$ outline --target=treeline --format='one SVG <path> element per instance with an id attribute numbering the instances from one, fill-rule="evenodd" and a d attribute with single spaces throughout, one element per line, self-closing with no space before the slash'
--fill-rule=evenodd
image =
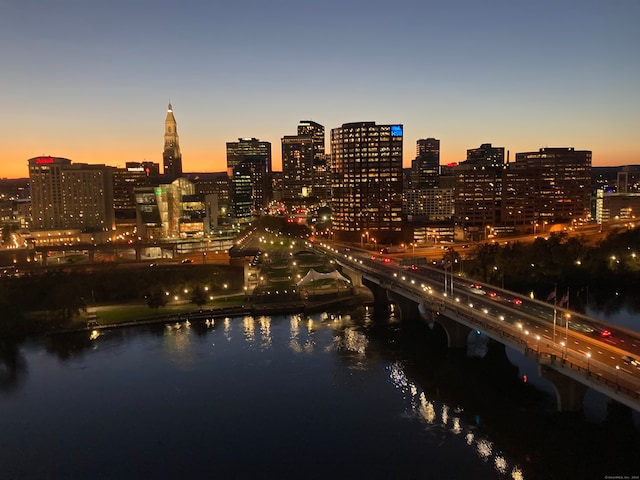
<path id="1" fill-rule="evenodd" d="M 54 326 L 63 326 L 79 313 L 92 304 L 139 301 L 143 301 L 156 292 L 167 292 L 171 295 L 181 294 L 186 290 L 190 292 L 201 292 L 206 288 L 210 293 L 223 292 L 225 283 L 230 291 L 241 288 L 243 281 L 243 268 L 239 266 L 209 265 L 191 265 L 187 267 L 178 265 L 133 267 L 120 268 L 116 264 L 84 269 L 52 269 L 18 277 L 0 277 L 0 335 L 21 336 Z M 40 312 L 40 316 L 32 314 Z"/>
<path id="2" fill-rule="evenodd" d="M 469 277 L 527 295 L 533 292 L 536 298 L 545 300 L 555 289 L 558 298 L 564 298 L 568 291 L 569 307 L 574 310 L 582 311 L 589 305 L 599 310 L 613 311 L 626 304 L 632 311 L 640 311 L 640 228 L 612 234 L 597 245 L 591 245 L 581 237 L 570 237 L 563 233 L 553 233 L 547 239 L 540 237 L 530 244 L 516 242 L 505 244 L 493 243 L 481 244 L 473 249 L 469 258 L 463 260 L 456 254 L 448 253 L 454 262 L 459 263 Z"/>

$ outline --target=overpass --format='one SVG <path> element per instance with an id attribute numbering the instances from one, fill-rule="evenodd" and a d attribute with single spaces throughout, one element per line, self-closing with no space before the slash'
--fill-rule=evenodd
<path id="1" fill-rule="evenodd" d="M 541 375 L 555 387 L 558 411 L 574 411 L 582 409 L 583 399 L 588 388 L 593 388 L 612 399 L 640 412 L 640 334 L 564 309 L 489 285 L 482 285 L 454 274 L 450 268 L 442 270 L 425 267 L 402 268 L 398 261 L 388 257 L 382 257 L 354 248 L 339 247 L 321 243 L 314 246 L 324 253 L 331 256 L 356 286 L 365 285 L 371 289 L 379 304 L 396 304 L 402 316 L 419 316 L 433 327 L 437 324 L 445 330 L 449 347 L 466 347 L 470 335 L 482 335 L 514 349 L 537 362 Z"/>

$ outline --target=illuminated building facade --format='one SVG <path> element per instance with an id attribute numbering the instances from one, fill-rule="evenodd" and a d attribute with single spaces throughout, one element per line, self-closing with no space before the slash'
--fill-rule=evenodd
<path id="1" fill-rule="evenodd" d="M 164 239 L 181 238 L 202 235 L 204 228 L 202 219 L 195 221 L 200 225 L 194 225 L 194 217 L 190 214 L 194 210 L 203 210 L 202 206 L 194 207 L 195 193 L 195 187 L 193 183 L 184 178 L 178 178 L 172 182 L 153 186 L 138 187 L 134 189 L 137 214 L 137 230 L 140 236 L 146 239 Z"/>
<path id="2" fill-rule="evenodd" d="M 320 200 L 328 200 L 331 196 L 331 189 L 329 175 L 330 170 L 325 153 L 325 130 L 324 126 L 312 121 L 304 120 L 299 123 L 297 131 L 299 136 L 310 136 L 313 144 L 313 185 L 312 194 Z"/>
<path id="3" fill-rule="evenodd" d="M 505 151 L 504 147 L 494 147 L 489 143 L 487 144 L 483 144 L 479 147 L 474 149 L 468 149 L 467 152 L 466 162 L 469 164 L 475 164 L 489 166 L 493 165 L 496 166 L 502 166 L 505 162 Z"/>
<path id="4" fill-rule="evenodd" d="M 331 129 L 331 147 L 332 167 L 331 172 L 333 224 L 335 238 L 359 242 L 366 231 L 379 244 L 391 244 L 403 240 L 402 213 L 403 171 L 402 164 L 403 142 L 403 125 L 377 125 L 373 122 L 345 123 L 339 128 Z"/>
<path id="5" fill-rule="evenodd" d="M 454 213 L 454 188 L 430 187 L 432 188 L 411 188 L 404 191 L 403 196 L 403 214 L 411 221 L 417 220 L 428 221 L 435 221 L 439 222 L 452 220 Z"/>
<path id="6" fill-rule="evenodd" d="M 113 171 L 113 204 L 115 219 L 117 226 L 136 226 L 136 206 L 134 192 L 134 188 L 153 184 L 157 182 L 160 175 L 158 163 L 146 162 L 127 162 L 124 168 L 118 168 Z"/>
<path id="7" fill-rule="evenodd" d="M 411 172 L 411 188 L 431 188 L 438 187 L 440 155 L 440 140 L 433 138 L 419 139 L 416 146 L 416 158 L 412 161 Z"/>
<path id="8" fill-rule="evenodd" d="M 248 221 L 257 212 L 266 207 L 272 196 L 271 172 L 272 168 L 271 143 L 252 138 L 239 138 L 237 142 L 227 142 L 226 146 L 227 158 L 227 170 L 230 180 L 229 215 L 239 221 Z M 249 197 L 251 201 L 251 207 L 247 205 Z"/>
<path id="9" fill-rule="evenodd" d="M 517 153 L 515 162 L 511 163 L 505 171 L 503 185 L 504 191 L 502 209 L 502 223 L 506 225 L 522 226 L 530 226 L 538 222 L 559 222 L 585 218 L 590 214 L 592 151 L 577 151 L 573 148 L 542 148 L 537 152 L 529 152 Z"/>
<path id="10" fill-rule="evenodd" d="M 286 200 L 297 199 L 310 196 L 314 187 L 314 146 L 312 137 L 307 135 L 298 135 L 296 136 L 286 136 L 281 139 L 282 155 L 282 177 L 283 199 Z"/>
<path id="11" fill-rule="evenodd" d="M 37 157 L 28 160 L 31 195 L 32 221 L 31 225 L 34 230 L 77 229 L 88 231 L 107 231 L 115 228 L 113 204 L 113 168 L 104 165 L 72 164 L 70 159 L 55 157 Z"/>
<path id="12" fill-rule="evenodd" d="M 179 139 L 177 131 L 177 124 L 173 112 L 172 104 L 169 104 L 167 114 L 165 121 L 164 147 L 163 156 L 163 161 L 164 175 L 167 180 L 171 181 L 182 176 L 182 159 L 179 144 Z"/>
<path id="13" fill-rule="evenodd" d="M 502 177 L 505 166 L 504 147 L 494 147 L 490 144 L 483 144 L 479 148 L 467 150 L 467 159 L 451 169 L 455 178 L 455 199 L 454 203 L 455 215 L 455 224 L 461 232 L 463 237 L 478 240 L 486 238 L 486 228 L 490 228 L 500 222 L 502 199 Z"/>

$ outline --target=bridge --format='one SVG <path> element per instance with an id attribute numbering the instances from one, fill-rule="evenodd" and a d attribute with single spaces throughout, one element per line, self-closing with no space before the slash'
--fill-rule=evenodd
<path id="1" fill-rule="evenodd" d="M 449 347 L 466 347 L 471 335 L 484 336 L 512 348 L 537 362 L 542 377 L 550 381 L 556 392 L 558 411 L 581 411 L 585 392 L 591 388 L 628 407 L 640 411 L 640 334 L 568 310 L 490 285 L 482 285 L 454 274 L 450 267 L 443 270 L 422 266 L 402 267 L 397 260 L 355 248 L 339 247 L 326 243 L 314 245 L 323 253 L 331 256 L 356 286 L 364 285 L 369 287 L 380 304 L 393 303 L 399 307 L 402 316 L 419 316 L 432 326 L 439 325 L 446 333 Z"/>

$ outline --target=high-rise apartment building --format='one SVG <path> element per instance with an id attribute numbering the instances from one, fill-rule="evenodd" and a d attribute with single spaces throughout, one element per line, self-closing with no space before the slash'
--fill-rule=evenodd
<path id="1" fill-rule="evenodd" d="M 440 140 L 434 138 L 418 139 L 416 149 L 416 158 L 412 161 L 411 172 L 411 188 L 432 188 L 438 186 L 440 155 Z"/>
<path id="2" fill-rule="evenodd" d="M 503 184 L 502 215 L 502 223 L 506 225 L 530 225 L 540 222 L 558 222 L 588 217 L 590 211 L 592 151 L 577 151 L 573 148 L 542 148 L 537 152 L 516 153 L 516 159 L 505 171 Z"/>
<path id="3" fill-rule="evenodd" d="M 369 233 L 369 240 L 374 237 L 378 244 L 390 244 L 403 240 L 402 217 L 402 196 L 403 174 L 402 162 L 403 146 L 403 125 L 377 125 L 373 122 L 345 123 L 339 128 L 331 129 L 332 183 L 333 232 L 337 238 L 352 241 L 360 241 L 363 234 Z"/>
<path id="4" fill-rule="evenodd" d="M 237 142 L 227 142 L 226 146 L 227 158 L 227 170 L 230 180 L 230 215 L 241 221 L 247 220 L 256 212 L 267 206 L 272 197 L 271 182 L 272 163 L 271 150 L 271 143 L 252 138 L 239 138 Z M 251 199 L 251 209 L 247 208 L 248 197 Z"/>
<path id="5" fill-rule="evenodd" d="M 55 157 L 38 157 L 28 160 L 32 213 L 32 228 L 36 230 L 77 229 L 95 231 L 106 231 L 114 228 L 113 191 L 113 168 L 104 165 L 72 164 L 70 159 Z"/>
<path id="6" fill-rule="evenodd" d="M 177 124 L 173 112 L 172 106 L 169 102 L 167 114 L 165 121 L 164 147 L 163 156 L 163 173 L 167 180 L 171 181 L 182 176 L 182 159 L 180 151 L 177 129 Z"/>

